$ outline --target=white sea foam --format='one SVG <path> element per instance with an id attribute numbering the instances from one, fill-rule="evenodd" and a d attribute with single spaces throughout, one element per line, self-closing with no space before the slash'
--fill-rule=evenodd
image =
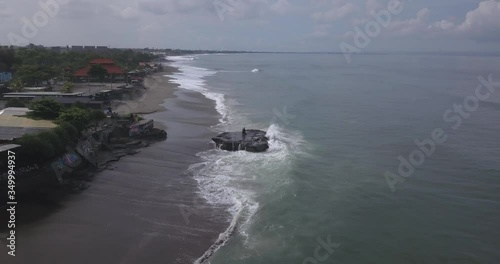
<path id="1" fill-rule="evenodd" d="M 219 120 L 221 123 L 225 122 L 227 113 L 226 106 L 224 102 L 225 98 L 223 94 L 211 92 L 205 87 L 206 83 L 205 78 L 213 75 L 217 73 L 216 71 L 212 71 L 204 68 L 196 67 L 190 65 L 186 63 L 196 59 L 196 57 L 172 56 L 167 58 L 172 61 L 173 61 L 172 66 L 177 67 L 181 71 L 170 76 L 172 78 L 171 82 L 178 84 L 180 88 L 198 92 L 202 94 L 207 98 L 214 101 L 216 104 L 216 109 L 221 115 L 221 119 Z"/>
<path id="2" fill-rule="evenodd" d="M 272 124 L 268 127 L 262 127 L 262 124 L 256 124 L 251 127 L 267 130 L 270 145 L 270 149 L 266 153 L 230 152 L 214 149 L 196 154 L 201 158 L 202 162 L 190 166 L 189 170 L 198 184 L 200 195 L 212 205 L 226 207 L 231 216 L 228 220 L 228 228 L 221 234 L 216 242 L 196 263 L 202 263 L 227 243 L 233 233 L 238 231 L 240 235 L 248 238 L 248 228 L 252 225 L 253 217 L 260 208 L 259 195 L 274 192 L 284 185 L 290 184 L 291 180 L 288 175 L 294 155 L 299 154 L 302 143 L 302 135 L 291 133 L 278 125 Z M 216 102 L 217 111 L 221 114 L 220 124 L 214 128 L 221 131 L 236 129 L 243 124 L 252 125 L 236 109 L 232 109 L 230 105 L 239 105 L 231 99 L 227 99 L 222 93 L 212 92 L 206 87 L 205 78 L 218 73 L 207 69 L 191 66 L 192 60 L 181 57 L 171 57 L 167 58 L 174 61 L 173 66 L 178 67 L 180 72 L 173 75 L 173 82 L 179 84 L 181 88 L 199 92 Z"/>
<path id="3" fill-rule="evenodd" d="M 193 165 L 189 168 L 198 184 L 201 194 L 210 204 L 227 207 L 233 221 L 238 218 L 240 235 L 246 235 L 246 230 L 252 221 L 251 217 L 259 210 L 258 194 L 271 193 L 281 186 L 292 183 L 288 174 L 294 155 L 300 154 L 300 146 L 302 142 L 301 134 L 286 133 L 284 129 L 274 124 L 267 128 L 270 148 L 266 153 L 231 152 L 215 149 L 197 154 L 202 159 L 201 163 Z"/>

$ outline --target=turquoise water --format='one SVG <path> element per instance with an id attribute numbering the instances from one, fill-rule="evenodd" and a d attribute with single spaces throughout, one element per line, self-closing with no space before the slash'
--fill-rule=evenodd
<path id="1" fill-rule="evenodd" d="M 443 117 L 447 110 L 464 103 L 464 98 L 475 95 L 480 76 L 500 81 L 500 57 L 486 57 L 407 55 L 369 55 L 356 57 L 352 64 L 347 64 L 342 55 L 308 54 L 236 54 L 232 55 L 203 55 L 192 57 L 174 58 L 183 73 L 178 76 L 182 88 L 199 91 L 216 102 L 221 122 L 212 128 L 214 132 L 255 128 L 267 130 L 271 141 L 271 148 L 266 154 L 235 153 L 213 150 L 198 154 L 204 162 L 192 165 L 190 169 L 199 185 L 200 193 L 210 204 L 226 207 L 231 216 L 227 219 L 228 231 L 222 236 L 226 242 L 210 259 L 211 264 L 222 263 L 498 263 L 500 259 L 500 162 L 498 158 L 500 153 L 500 87 L 465 117 L 453 113 Z M 391 187 L 384 175 L 388 172 L 398 175 L 399 155 L 409 161 L 409 154 L 419 149 L 415 142 L 431 139 L 436 128 L 447 139 L 443 144 L 437 144 L 432 154 L 424 158 L 409 177 Z M 458 118 L 463 122 L 454 130 Z"/>

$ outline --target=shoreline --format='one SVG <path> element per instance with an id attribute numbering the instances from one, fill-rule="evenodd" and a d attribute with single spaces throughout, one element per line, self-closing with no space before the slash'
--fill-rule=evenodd
<path id="1" fill-rule="evenodd" d="M 178 88 L 178 85 L 170 82 L 171 78 L 166 76 L 179 71 L 177 68 L 170 66 L 164 66 L 164 70 L 161 72 L 151 74 L 144 79 L 144 89 L 139 96 L 131 96 L 130 98 L 123 100 L 114 100 L 111 105 L 114 110 L 115 111 L 120 114 L 130 113 L 134 114 L 145 115 L 158 112 L 162 112 L 166 110 L 162 105 L 166 99 L 174 97 L 175 90 Z"/>
<path id="2" fill-rule="evenodd" d="M 205 253 L 227 227 L 225 209 L 214 207 L 206 203 L 198 194 L 198 184 L 187 170 L 190 165 L 200 162 L 200 158 L 195 154 L 212 148 L 209 144 L 212 133 L 210 127 L 217 123 L 219 117 L 213 102 L 200 93 L 177 88 L 177 84 L 169 82 L 168 72 L 160 72 L 145 80 L 146 90 L 140 96 L 137 103 L 130 101 L 121 101 L 121 106 L 134 112 L 153 112 L 147 117 L 154 119 L 156 125 L 168 127 L 168 139 L 140 150 L 136 155 L 123 157 L 119 162 L 111 163 L 109 168 L 96 174 L 89 181 L 89 188 L 85 190 L 56 201 L 40 201 L 18 208 L 19 220 L 28 219 L 32 212 L 41 212 L 40 218 L 19 225 L 19 250 L 18 263 L 53 263 L 54 259 L 49 256 L 57 256 L 57 262 L 75 263 L 156 263 L 159 258 L 165 263 L 192 263 Z M 0 256 L 1 263 L 4 256 Z"/>

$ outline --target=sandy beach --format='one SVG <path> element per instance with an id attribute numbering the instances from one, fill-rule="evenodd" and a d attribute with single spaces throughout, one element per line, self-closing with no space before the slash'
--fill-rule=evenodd
<path id="1" fill-rule="evenodd" d="M 128 156 L 111 165 L 109 169 L 97 174 L 89 184 L 89 188 L 57 202 L 50 198 L 18 205 L 18 237 L 17 257 L 12 258 L 5 254 L 0 254 L 0 263 L 70 263 L 74 264 L 101 263 L 192 263 L 207 250 L 227 225 L 227 216 L 222 208 L 214 208 L 198 197 L 197 183 L 186 170 L 190 165 L 199 162 L 196 153 L 211 148 L 210 139 L 213 134 L 208 127 L 217 123 L 218 117 L 212 102 L 200 94 L 178 89 L 163 76 L 168 73 L 157 73 L 145 80 L 146 91 L 137 102 L 122 102 L 117 109 L 140 113 L 157 112 L 146 116 L 153 118 L 156 123 L 167 128 L 168 140 L 141 150 L 139 154 Z"/>
<path id="2" fill-rule="evenodd" d="M 174 90 L 177 86 L 176 84 L 169 83 L 169 78 L 164 76 L 177 71 L 177 69 L 169 66 L 165 66 L 162 72 L 155 73 L 147 77 L 144 82 L 145 91 L 140 96 L 121 101 L 113 102 L 112 107 L 114 111 L 121 114 L 126 113 L 146 114 L 160 111 L 164 111 L 165 109 L 162 105 L 165 99 L 173 96 Z"/>

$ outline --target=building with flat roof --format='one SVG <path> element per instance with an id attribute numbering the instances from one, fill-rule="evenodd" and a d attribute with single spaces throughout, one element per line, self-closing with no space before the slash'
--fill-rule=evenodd
<path id="1" fill-rule="evenodd" d="M 82 46 L 71 46 L 71 51 L 76 52 L 80 52 L 84 51 L 84 47 Z"/>
<path id="2" fill-rule="evenodd" d="M 96 46 L 96 51 L 100 52 L 104 52 L 109 50 L 110 49 L 106 46 Z"/>
<path id="3" fill-rule="evenodd" d="M 4 98 L 11 98 L 26 99 L 30 99 L 48 97 L 82 97 L 84 93 L 82 92 L 67 93 L 55 92 L 14 92 L 12 93 L 6 93 L 4 94 Z"/>
<path id="4" fill-rule="evenodd" d="M 31 111 L 27 108 L 7 108 L 0 111 L 0 143 L 8 143 L 15 139 L 20 137 L 26 134 L 35 134 L 52 128 L 57 126 L 51 121 L 43 120 L 35 120 L 24 117 L 24 116 Z"/>

